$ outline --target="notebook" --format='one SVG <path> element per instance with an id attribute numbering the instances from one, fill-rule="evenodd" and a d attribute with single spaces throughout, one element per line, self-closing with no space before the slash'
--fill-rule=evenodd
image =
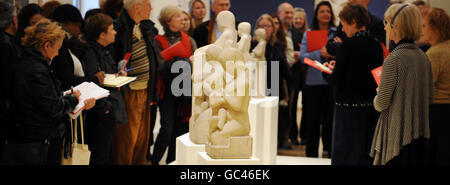
<path id="1" fill-rule="evenodd" d="M 304 63 L 319 70 L 328 74 L 331 74 L 332 73 L 331 69 L 330 69 L 319 62 L 314 60 L 314 61 L 310 59 L 305 57 L 304 59 Z"/>
<path id="2" fill-rule="evenodd" d="M 73 88 L 74 91 L 78 90 L 82 93 L 79 99 L 79 104 L 75 107 L 73 111 L 69 113 L 69 115 L 72 119 L 76 119 L 85 108 L 85 106 L 84 101 L 91 98 L 95 98 L 96 100 L 108 97 L 111 93 L 107 90 L 98 86 L 98 85 L 92 82 L 83 82 L 83 83 Z M 68 90 L 64 92 L 64 95 L 70 94 L 72 90 Z"/>
<path id="3" fill-rule="evenodd" d="M 105 76 L 103 86 L 108 87 L 117 87 L 117 88 L 132 82 L 135 80 L 136 80 L 137 77 L 131 77 L 119 76 L 117 77 L 113 74 L 105 74 Z"/>

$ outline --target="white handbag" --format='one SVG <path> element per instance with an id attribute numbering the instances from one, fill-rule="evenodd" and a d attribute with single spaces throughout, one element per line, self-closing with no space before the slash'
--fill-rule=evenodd
<path id="1" fill-rule="evenodd" d="M 82 113 L 80 116 L 73 121 L 73 119 L 70 119 L 71 127 L 72 145 L 71 149 L 71 153 L 72 155 L 67 158 L 65 158 L 63 154 L 62 161 L 62 165 L 89 165 L 90 156 L 91 152 L 89 151 L 88 146 L 87 144 L 84 144 L 84 139 L 83 118 Z M 80 119 L 80 123 L 81 137 L 82 144 L 78 144 L 78 132 L 77 134 L 78 126 L 78 119 Z"/>

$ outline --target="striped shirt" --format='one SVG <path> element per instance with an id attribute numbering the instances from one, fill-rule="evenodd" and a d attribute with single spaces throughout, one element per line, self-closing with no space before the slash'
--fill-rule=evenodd
<path id="1" fill-rule="evenodd" d="M 411 144 L 413 140 L 421 138 L 430 139 L 429 120 L 429 107 L 433 99 L 433 79 L 430 61 L 424 53 L 412 43 L 407 43 L 398 45 L 385 60 L 383 64 L 382 74 L 378 94 L 374 100 L 374 106 L 377 111 L 381 112 L 375 131 L 370 155 L 374 158 L 374 165 L 384 165 L 391 160 L 400 154 L 402 148 L 407 145 Z"/>
<path id="2" fill-rule="evenodd" d="M 129 67 L 134 69 L 129 72 L 128 71 L 128 76 L 137 77 L 136 81 L 135 81 L 130 84 L 130 88 L 133 90 L 140 90 L 147 89 L 148 85 L 149 78 L 150 66 L 149 59 L 147 55 L 147 47 L 144 39 L 138 40 L 133 34 L 132 49 L 132 55 L 131 55 Z"/>

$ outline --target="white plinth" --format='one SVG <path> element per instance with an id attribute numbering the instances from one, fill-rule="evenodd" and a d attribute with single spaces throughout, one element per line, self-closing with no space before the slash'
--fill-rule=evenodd
<path id="1" fill-rule="evenodd" d="M 277 123 L 278 117 L 278 97 L 266 97 L 262 98 L 252 98 L 250 102 L 249 109 L 249 114 L 251 129 L 250 134 L 253 138 L 253 157 L 261 160 L 263 165 L 275 165 L 277 158 L 277 137 L 278 127 Z"/>
<path id="2" fill-rule="evenodd" d="M 205 145 L 203 144 L 196 144 L 192 142 L 190 138 L 189 133 L 186 133 L 176 139 L 176 165 L 198 165 L 198 153 L 201 152 L 205 152 Z"/>
<path id="3" fill-rule="evenodd" d="M 211 156 L 210 158 L 206 152 L 200 152 L 199 154 L 198 152 L 199 165 L 260 165 L 262 164 L 260 159 L 253 157 L 249 159 L 212 159 Z"/>

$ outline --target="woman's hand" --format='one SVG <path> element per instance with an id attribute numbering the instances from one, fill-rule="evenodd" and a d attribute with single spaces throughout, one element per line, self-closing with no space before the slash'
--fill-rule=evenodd
<path id="1" fill-rule="evenodd" d="M 326 58 L 327 58 L 334 57 L 330 55 L 327 51 L 326 46 L 325 46 L 319 51 L 321 52 L 321 56 L 325 57 Z"/>
<path id="2" fill-rule="evenodd" d="M 79 99 L 81 95 L 81 92 L 78 90 L 75 91 L 71 94 L 76 97 L 78 101 L 81 99 Z"/>
<path id="3" fill-rule="evenodd" d="M 336 36 L 334 39 L 334 42 L 337 43 L 343 43 L 342 39 L 340 37 Z"/>
<path id="4" fill-rule="evenodd" d="M 91 109 L 95 106 L 96 102 L 96 99 L 95 98 L 91 98 L 89 99 L 88 99 L 84 101 L 86 108 L 86 110 L 90 110 Z"/>
<path id="5" fill-rule="evenodd" d="M 336 61 L 332 60 L 334 61 L 329 62 L 331 63 L 325 62 L 323 65 L 327 67 L 332 71 L 334 71 L 335 67 Z"/>
<path id="6" fill-rule="evenodd" d="M 101 71 L 95 74 L 97 75 L 94 75 L 98 78 L 100 85 L 103 85 L 104 81 L 104 77 L 105 73 L 104 71 Z"/>

